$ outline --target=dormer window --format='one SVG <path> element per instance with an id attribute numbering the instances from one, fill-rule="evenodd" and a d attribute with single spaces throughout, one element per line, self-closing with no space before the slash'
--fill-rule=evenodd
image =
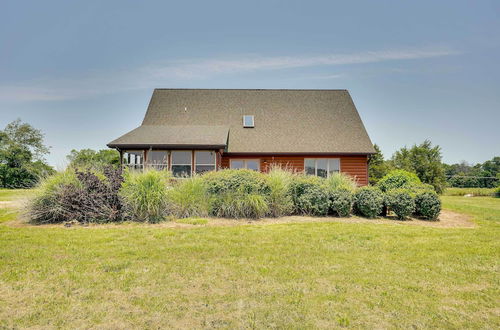
<path id="1" fill-rule="evenodd" d="M 243 127 L 248 128 L 253 128 L 254 126 L 254 116 L 252 115 L 244 115 L 243 118 Z"/>

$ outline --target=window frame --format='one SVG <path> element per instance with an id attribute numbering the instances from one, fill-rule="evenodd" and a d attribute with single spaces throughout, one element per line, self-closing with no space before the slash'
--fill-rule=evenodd
<path id="1" fill-rule="evenodd" d="M 324 160 L 322 159 L 326 160 L 327 168 L 326 166 L 326 171 L 327 175 L 326 178 L 330 177 L 330 160 L 338 160 L 338 172 L 334 172 L 336 173 L 340 173 L 341 171 L 341 158 L 304 158 L 304 173 L 307 174 L 306 171 L 306 160 L 313 160 L 314 162 L 314 176 L 318 176 L 318 167 L 317 162 L 319 159 Z M 311 175 L 313 174 L 309 174 L 307 175 Z"/>
<path id="2" fill-rule="evenodd" d="M 170 150 L 170 160 L 169 169 L 173 176 L 174 175 L 175 176 L 173 171 L 172 168 L 174 166 L 188 166 L 190 167 L 189 176 L 190 178 L 193 174 L 193 150 Z M 190 164 L 174 164 L 173 158 L 173 154 L 176 152 L 189 152 L 190 156 Z"/>
<path id="3" fill-rule="evenodd" d="M 217 168 L 217 152 L 212 150 L 194 150 L 194 155 L 193 159 L 194 167 L 193 173 L 197 173 L 197 166 L 212 166 L 213 164 L 213 170 L 214 172 Z M 197 161 L 197 153 L 199 153 L 200 152 L 210 152 L 214 154 L 214 163 L 212 164 L 204 164 L 206 163 L 200 164 L 202 163 L 198 164 Z"/>
<path id="4" fill-rule="evenodd" d="M 121 161 L 122 167 L 126 167 L 136 169 L 140 169 L 140 170 L 144 169 L 144 168 L 146 161 L 145 157 L 146 155 L 145 150 L 141 149 L 127 149 L 122 151 L 122 157 Z M 126 154 L 130 154 L 131 152 L 138 153 L 142 153 L 141 157 L 142 161 L 141 164 L 133 163 L 135 164 L 126 163 L 124 162 L 125 156 Z"/>
<path id="5" fill-rule="evenodd" d="M 246 128 L 254 128 L 255 126 L 255 120 L 254 115 L 243 115 L 243 127 Z M 245 121 L 245 117 L 250 117 L 252 122 L 251 125 L 246 125 Z"/>
<path id="6" fill-rule="evenodd" d="M 232 166 L 233 161 L 243 161 L 244 167 L 241 169 L 248 169 L 247 161 L 256 161 L 258 165 L 258 169 L 256 171 L 260 172 L 261 170 L 261 159 L 253 159 L 235 158 L 231 158 L 230 160 L 230 164 L 229 168 L 231 169 L 235 169 Z"/>

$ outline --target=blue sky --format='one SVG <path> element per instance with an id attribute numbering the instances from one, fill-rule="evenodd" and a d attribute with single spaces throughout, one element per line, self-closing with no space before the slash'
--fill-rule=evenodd
<path id="1" fill-rule="evenodd" d="M 379 144 L 387 157 L 402 146 L 421 142 L 427 138 L 442 147 L 444 161 L 450 163 L 462 161 L 482 162 L 500 153 L 500 1 L 195 1 L 4 1 L 0 5 L 0 128 L 18 117 L 45 131 L 47 144 L 52 146 L 48 161 L 59 169 L 66 164 L 65 157 L 72 148 L 105 148 L 106 143 L 140 124 L 145 112 L 153 88 L 282 88 L 349 89 L 373 142 Z"/>

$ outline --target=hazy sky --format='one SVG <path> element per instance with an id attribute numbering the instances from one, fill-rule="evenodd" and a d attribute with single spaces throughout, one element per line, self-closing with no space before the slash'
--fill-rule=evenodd
<path id="1" fill-rule="evenodd" d="M 445 162 L 482 162 L 500 154 L 500 1 L 216 1 L 14 1 L 0 0 L 0 128 L 18 117 L 45 131 L 47 144 L 52 146 L 48 161 L 59 168 L 66 164 L 65 157 L 72 148 L 106 148 L 106 143 L 139 125 L 144 115 L 153 88 L 282 88 L 349 89 L 373 142 L 379 144 L 386 157 L 402 146 L 421 142 L 427 138 L 442 147 Z"/>

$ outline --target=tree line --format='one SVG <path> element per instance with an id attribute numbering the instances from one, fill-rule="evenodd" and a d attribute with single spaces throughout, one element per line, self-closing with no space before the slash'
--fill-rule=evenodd
<path id="1" fill-rule="evenodd" d="M 455 187 L 494 187 L 500 184 L 500 157 L 496 157 L 483 163 L 472 165 L 465 162 L 450 165 L 442 163 L 441 146 L 433 146 L 430 140 L 426 140 L 420 144 L 402 148 L 395 152 L 390 159 L 385 159 L 378 145 L 374 145 L 376 153 L 371 156 L 369 163 L 369 170 L 370 184 L 374 185 L 392 169 L 402 169 L 416 174 L 422 182 L 431 184 L 439 194 L 448 186 Z M 50 148 L 45 145 L 43 133 L 29 124 L 17 119 L 6 126 L 4 130 L 0 130 L 0 188 L 31 188 L 42 178 L 55 173 L 54 169 L 46 163 L 45 157 L 49 152 Z M 119 154 L 116 150 L 105 149 L 96 151 L 91 149 L 83 149 L 81 150 L 72 150 L 67 157 L 70 166 L 100 169 L 108 165 L 115 166 L 120 165 Z"/>

